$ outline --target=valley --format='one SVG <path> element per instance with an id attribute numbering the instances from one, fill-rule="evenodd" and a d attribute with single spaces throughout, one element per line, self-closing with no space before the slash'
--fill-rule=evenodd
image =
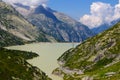
<path id="1" fill-rule="evenodd" d="M 0 80 L 119 80 L 120 78 L 120 0 L 118 4 L 113 4 L 112 0 L 110 2 L 111 4 L 105 1 L 106 3 L 99 1 L 100 2 L 88 1 L 93 3 L 91 5 L 84 2 L 89 6 L 90 10 L 89 15 L 84 13 L 89 9 L 80 2 L 80 4 L 77 3 L 82 10 L 76 12 L 77 7 L 73 10 L 74 9 L 65 10 L 69 12 L 70 14 L 74 13 L 78 13 L 81 15 L 73 15 L 76 16 L 82 16 L 79 21 L 74 17 L 66 14 L 64 11 L 65 8 L 70 7 L 74 7 L 78 5 L 73 6 L 66 4 L 65 7 L 61 6 L 57 9 L 64 9 L 62 12 L 55 10 L 50 7 L 48 6 L 51 1 L 47 0 L 18 0 L 0 0 L 0 65 Z M 85 10 L 81 7 L 84 6 Z M 70 3 L 73 1 L 69 1 Z"/>
<path id="2" fill-rule="evenodd" d="M 37 54 L 40 56 L 33 59 L 27 60 L 28 62 L 35 66 L 36 66 L 46 73 L 51 79 L 52 77 L 52 80 L 63 80 L 62 78 L 52 74 L 53 70 L 59 66 L 57 62 L 57 58 L 63 54 L 61 53 L 63 53 L 67 50 L 71 48 L 73 48 L 73 43 L 35 43 L 31 44 L 28 44 L 19 46 L 15 46 L 7 47 L 7 49 L 18 50 L 33 52 L 37 53 Z M 78 45 L 80 43 L 74 43 L 74 47 Z"/>

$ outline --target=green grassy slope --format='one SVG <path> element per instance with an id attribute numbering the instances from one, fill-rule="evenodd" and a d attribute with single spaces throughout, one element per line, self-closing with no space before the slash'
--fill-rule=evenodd
<path id="1" fill-rule="evenodd" d="M 78 46 L 74 49 L 68 51 L 63 54 L 58 60 L 64 63 L 63 67 L 69 67 L 70 70 L 75 70 L 73 69 L 82 70 L 83 74 L 84 75 L 79 75 L 79 73 L 76 77 L 75 75 L 70 77 L 70 75 L 65 76 L 65 80 L 79 80 L 85 77 L 86 76 L 92 76 L 92 78 L 100 80 L 109 80 L 107 79 L 114 80 L 118 80 L 120 77 L 119 72 L 120 74 L 120 66 L 118 65 L 120 62 L 120 22 L 119 22 L 110 29 L 94 37 L 87 40 Z"/>
<path id="2" fill-rule="evenodd" d="M 27 59 L 31 59 L 31 58 L 39 56 L 36 54 L 31 52 L 27 52 L 14 50 L 9 50 L 2 48 L 0 48 L 0 80 L 52 80 L 48 78 L 45 73 L 40 70 L 36 67 L 33 66 L 26 61 Z"/>

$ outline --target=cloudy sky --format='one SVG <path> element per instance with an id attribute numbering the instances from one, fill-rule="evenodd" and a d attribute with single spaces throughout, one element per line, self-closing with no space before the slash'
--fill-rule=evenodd
<path id="1" fill-rule="evenodd" d="M 119 0 L 3 0 L 12 4 L 18 2 L 16 3 L 21 3 L 25 5 L 32 6 L 30 7 L 35 7 L 41 4 L 45 4 L 49 7 L 60 12 L 62 12 L 69 15 L 70 16 L 78 20 L 88 26 L 90 27 L 88 28 L 93 28 L 105 23 L 109 23 L 114 20 L 120 17 L 120 7 Z"/>
<path id="2" fill-rule="evenodd" d="M 106 23 L 109 24 L 111 23 L 109 22 L 111 22 L 118 19 L 119 17 L 120 19 L 120 2 L 114 5 L 112 5 L 109 3 L 97 2 L 93 2 L 90 6 L 90 10 L 89 14 L 85 14 L 81 17 L 80 18 L 80 22 L 81 22 L 86 25 L 90 27 L 88 28 L 94 28 Z"/>
<path id="3" fill-rule="evenodd" d="M 105 23 L 109 23 L 108 24 L 112 21 L 118 18 L 120 18 L 120 6 L 119 2 L 120 0 L 51 0 L 48 5 L 54 9 L 58 10 L 65 13 L 78 20 L 84 24 L 88 26 L 90 27 L 88 28 L 92 28 L 97 27 Z"/>
<path id="4" fill-rule="evenodd" d="M 11 4 L 18 3 L 20 3 L 27 6 L 34 7 L 35 7 L 41 4 L 46 4 L 48 0 L 2 0 Z"/>

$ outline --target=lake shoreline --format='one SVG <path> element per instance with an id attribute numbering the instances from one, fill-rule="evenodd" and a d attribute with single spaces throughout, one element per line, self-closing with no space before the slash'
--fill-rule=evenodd
<path id="1" fill-rule="evenodd" d="M 57 43 L 43 42 L 39 42 L 41 43 L 36 43 L 21 45 L 15 46 L 5 47 L 8 49 L 18 50 L 25 51 L 34 52 L 38 54 L 40 56 L 29 60 L 27 60 L 27 61 L 34 66 L 38 67 L 39 68 L 43 71 L 51 78 L 54 80 L 63 80 L 61 77 L 53 75 L 52 73 L 54 69 L 55 69 L 60 66 L 58 65 L 57 60 L 65 51 L 66 51 L 71 48 L 73 48 L 73 43 L 65 43 L 67 42 L 63 43 Z M 76 46 L 81 43 L 74 43 L 74 46 Z"/>

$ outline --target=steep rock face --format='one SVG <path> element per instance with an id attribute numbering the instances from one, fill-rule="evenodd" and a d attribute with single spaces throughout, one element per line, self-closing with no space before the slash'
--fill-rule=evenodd
<path id="1" fill-rule="evenodd" d="M 81 23 L 66 15 L 62 13 L 54 11 L 52 11 L 53 13 L 57 18 L 59 20 L 67 24 L 68 25 L 70 26 L 68 27 L 72 27 L 75 31 L 77 34 L 79 38 L 80 39 L 82 39 L 79 41 L 83 41 L 90 37 L 92 37 L 94 34 L 89 28 Z"/>
<path id="2" fill-rule="evenodd" d="M 47 7 L 44 7 L 41 5 L 34 9 L 30 9 L 28 10 L 24 8 L 17 5 L 15 5 L 16 9 L 20 12 L 23 13 L 23 12 L 27 14 L 23 14 L 30 22 L 39 28 L 39 30 L 40 30 L 49 35 L 52 36 L 59 41 L 73 42 L 71 41 L 78 42 L 83 41 L 89 37 L 93 36 L 94 35 L 89 28 L 84 25 L 67 16 L 67 15 L 62 14 L 64 13 L 60 13 L 51 9 Z"/>
<path id="3" fill-rule="evenodd" d="M 13 34 L 13 35 L 22 39 L 26 41 L 49 41 L 46 37 L 46 36 L 43 32 L 38 30 L 36 26 L 34 26 L 25 19 L 24 18 L 24 17 L 17 12 L 12 6 L 7 4 L 3 2 L 0 2 L 0 29 L 4 30 L 9 33 Z"/>
<path id="4" fill-rule="evenodd" d="M 110 29 L 96 36 L 85 41 L 81 44 L 76 47 L 75 49 L 71 49 L 65 52 L 58 60 L 60 64 L 61 67 L 58 69 L 62 69 L 60 70 L 63 71 L 64 75 L 64 79 L 67 80 L 78 80 L 88 78 L 92 79 L 105 80 L 109 80 L 107 79 L 113 80 L 111 79 L 115 80 L 119 79 L 120 75 L 120 68 L 117 67 L 120 67 L 120 35 L 120 22 L 119 22 Z M 75 72 L 69 74 L 70 71 Z M 78 72 L 81 71 L 81 73 Z"/>

